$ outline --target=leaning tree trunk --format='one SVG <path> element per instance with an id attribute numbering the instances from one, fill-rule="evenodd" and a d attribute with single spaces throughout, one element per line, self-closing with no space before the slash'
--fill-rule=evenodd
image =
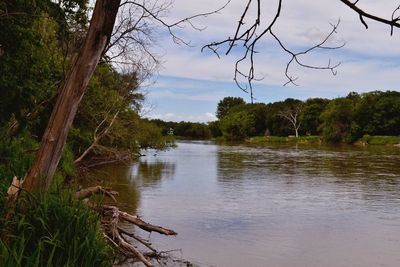
<path id="1" fill-rule="evenodd" d="M 23 188 L 28 191 L 34 191 L 45 192 L 51 183 L 54 174 L 62 154 L 69 129 L 77 112 L 78 106 L 83 96 L 88 83 L 94 71 L 111 36 L 120 3 L 120 0 L 97 0 L 93 13 L 88 32 L 77 59 L 69 72 L 65 82 L 62 86 L 56 103 L 46 129 L 39 149 L 35 159 L 23 183 Z"/>

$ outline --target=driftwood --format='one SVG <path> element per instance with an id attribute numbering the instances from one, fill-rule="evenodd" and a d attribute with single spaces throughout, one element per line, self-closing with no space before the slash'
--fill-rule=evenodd
<path id="1" fill-rule="evenodd" d="M 157 232 L 157 233 L 169 236 L 174 236 L 178 234 L 172 230 L 159 226 L 153 225 L 143 221 L 139 217 L 120 210 L 117 206 L 98 204 L 87 203 L 101 215 L 101 225 L 106 239 L 118 250 L 120 254 L 127 258 L 141 261 L 146 266 L 153 266 L 150 258 L 156 258 L 162 253 L 158 253 L 156 249 L 153 248 L 151 243 L 130 232 L 120 226 L 121 222 L 129 223 L 149 232 Z M 84 200 L 88 200 L 91 196 L 100 194 L 111 198 L 115 201 L 116 192 L 100 186 L 96 186 L 78 191 L 75 196 L 79 199 Z M 142 253 L 139 249 L 128 240 L 128 238 L 134 239 L 148 249 L 150 253 L 146 252 Z"/>
<path id="2" fill-rule="evenodd" d="M 100 187 L 102 186 L 94 186 L 96 187 L 92 187 L 84 189 L 83 189 L 75 193 L 75 197 L 78 199 L 82 199 L 81 200 L 90 198 L 92 196 L 97 194 L 101 194 L 110 197 L 115 202 L 117 202 L 115 198 L 118 194 L 118 192 L 114 191 L 111 190 L 111 189 Z"/>

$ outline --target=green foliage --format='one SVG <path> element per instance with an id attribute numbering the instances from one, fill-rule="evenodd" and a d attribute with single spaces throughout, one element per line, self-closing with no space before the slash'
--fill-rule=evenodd
<path id="1" fill-rule="evenodd" d="M 391 91 L 384 92 L 374 91 L 376 92 L 365 93 L 357 104 L 355 108 L 354 120 L 360 128 L 363 134 L 378 135 L 400 135 L 400 93 Z"/>
<path id="2" fill-rule="evenodd" d="M 255 116 L 245 111 L 241 111 L 239 112 L 235 112 L 230 114 L 226 116 L 220 120 L 220 124 L 221 130 L 225 139 L 231 141 L 236 141 L 243 140 L 248 137 L 250 132 L 254 131 Z"/>
<path id="3" fill-rule="evenodd" d="M 40 135 L 48 118 L 46 107 L 43 103 L 55 94 L 57 82 L 62 78 L 62 55 L 59 42 L 56 38 L 58 28 L 56 22 L 44 12 L 29 10 L 24 6 L 7 4 L 7 8 L 12 8 L 7 12 L 33 12 L 34 16 L 11 16 L 0 19 L 0 27 L 3 31 L 0 35 L 0 41 L 2 53 L 0 63 L 0 122 L 7 121 L 13 113 L 17 119 L 24 127 L 26 124 L 34 130 L 36 130 L 35 134 Z M 16 1 L 19 3 L 32 1 Z"/>
<path id="4" fill-rule="evenodd" d="M 22 178 L 25 174 L 29 168 L 33 160 L 36 150 L 38 147 L 38 143 L 26 132 L 22 133 L 17 137 L 8 137 L 6 130 L 0 130 L 0 149 L 1 153 L 0 160 L 0 181 L 5 183 L 10 184 L 12 178 L 15 176 Z"/>
<path id="5" fill-rule="evenodd" d="M 344 141 L 348 142 L 350 141 L 354 141 L 352 134 L 353 102 L 350 98 L 339 98 L 333 100 L 329 103 L 324 111 L 321 115 L 322 124 L 321 126 L 323 130 L 324 139 L 331 142 L 337 142 Z"/>
<path id="6" fill-rule="evenodd" d="M 213 121 L 208 123 L 208 127 L 211 133 L 211 136 L 214 138 L 220 137 L 222 136 L 222 132 L 220 128 L 220 122 L 218 121 Z"/>
<path id="7" fill-rule="evenodd" d="M 268 106 L 262 103 L 257 103 L 251 104 L 247 103 L 249 104 L 244 104 L 238 105 L 232 108 L 231 107 L 230 113 L 236 113 L 234 112 L 244 111 L 248 113 L 250 115 L 254 117 L 254 124 L 252 128 L 252 132 L 246 133 L 249 135 L 247 136 L 262 135 L 264 134 L 267 127 L 266 123 L 268 114 L 269 113 Z"/>
<path id="8" fill-rule="evenodd" d="M 230 111 L 233 107 L 245 104 L 245 102 L 242 98 L 238 97 L 226 97 L 220 101 L 219 102 L 217 106 L 216 117 L 219 119 L 221 119 L 228 115 Z"/>
<path id="9" fill-rule="evenodd" d="M 120 74 L 110 65 L 103 63 L 97 67 L 96 71 L 89 84 L 87 91 L 79 109 L 72 128 L 68 137 L 68 141 L 75 155 L 80 155 L 84 151 L 97 139 L 96 149 L 92 150 L 90 155 L 105 155 L 109 154 L 111 150 L 120 150 L 129 151 L 133 153 L 144 148 L 154 148 L 163 149 L 167 145 L 165 139 L 162 137 L 160 129 L 155 125 L 150 123 L 146 120 L 141 119 L 137 112 L 143 99 L 143 95 L 138 92 L 137 80 L 135 74 Z"/>
<path id="10" fill-rule="evenodd" d="M 325 110 L 326 106 L 329 102 L 330 101 L 326 99 L 316 98 L 311 98 L 313 99 L 308 99 L 304 104 L 301 114 L 301 123 L 302 123 L 301 127 L 306 134 L 317 135 L 321 134 L 321 130 L 319 126 L 321 125 L 321 115 L 324 110 Z"/>
<path id="11" fill-rule="evenodd" d="M 41 200 L 37 200 L 31 196 L 25 195 L 26 201 L 19 201 L 20 205 L 15 208 L 10 221 L 0 221 L 2 228 L 0 246 L 0 266 L 97 266 L 111 266 L 113 258 L 111 249 L 101 234 L 98 220 L 98 216 L 82 204 L 76 201 L 67 193 L 58 191 L 48 195 Z"/>
<path id="12" fill-rule="evenodd" d="M 154 123 L 150 122 L 146 120 L 141 120 L 139 124 L 139 127 L 140 131 L 137 138 L 139 146 L 143 149 L 150 148 L 160 149 L 164 149 L 168 146 L 171 145 L 171 140 L 167 138 L 162 136 L 160 128 Z"/>
<path id="13" fill-rule="evenodd" d="M 212 131 L 216 132 L 215 136 L 218 136 L 218 130 L 222 131 L 223 135 L 232 140 L 240 140 L 246 137 L 268 135 L 283 137 L 293 135 L 294 130 L 293 126 L 289 120 L 285 118 L 284 113 L 288 116 L 297 114 L 297 121 L 300 122 L 299 134 L 314 135 L 322 135 L 327 142 L 344 142 L 351 143 L 362 137 L 363 135 L 396 136 L 400 135 L 400 93 L 393 91 L 375 91 L 368 93 L 360 94 L 353 92 L 344 97 L 331 100 L 318 98 L 309 99 L 305 102 L 295 99 L 288 98 L 287 100 L 266 104 L 239 104 L 235 105 L 229 109 L 229 115 L 209 125 L 213 127 Z M 244 119 L 245 114 L 251 115 L 253 124 L 247 127 L 239 126 L 242 122 L 235 122 L 232 118 L 235 113 L 242 114 L 236 118 L 237 120 Z M 269 142 L 287 140 L 271 137 Z M 238 137 L 232 136 L 232 132 L 238 132 Z M 244 134 L 243 130 L 244 128 L 248 129 Z M 232 127 L 236 124 L 236 128 Z"/>

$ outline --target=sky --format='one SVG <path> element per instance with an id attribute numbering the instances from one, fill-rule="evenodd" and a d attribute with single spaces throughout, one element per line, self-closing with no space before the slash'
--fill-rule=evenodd
<path id="1" fill-rule="evenodd" d="M 307 63 L 323 66 L 330 60 L 332 64 L 341 62 L 336 75 L 326 70 L 309 70 L 293 66 L 290 73 L 297 77 L 298 86 L 291 85 L 283 86 L 286 81 L 285 74 L 286 63 L 291 59 L 270 37 L 262 39 L 257 48 L 258 52 L 255 59 L 256 75 L 264 79 L 253 83 L 255 102 L 268 103 L 283 100 L 290 97 L 304 100 L 313 97 L 334 98 L 344 96 L 353 91 L 361 93 L 376 90 L 400 90 L 400 30 L 395 29 L 392 37 L 389 26 L 366 20 L 370 28 L 365 29 L 356 14 L 338 0 L 298 0 L 294 1 L 284 1 L 281 15 L 275 27 L 274 31 L 284 43 L 294 51 L 301 51 L 319 42 L 332 28 L 330 23 L 336 23 L 340 18 L 340 25 L 329 45 L 346 44 L 343 48 L 336 50 L 317 50 L 301 58 Z M 214 15 L 193 20 L 194 25 L 205 29 L 201 31 L 195 30 L 187 24 L 182 28 L 177 28 L 175 32 L 180 38 L 190 42 L 190 46 L 175 44 L 167 31 L 161 27 L 157 33 L 157 40 L 151 50 L 159 57 L 162 64 L 157 73 L 149 84 L 143 88 L 147 98 L 143 110 L 144 117 L 157 118 L 169 121 L 182 121 L 205 122 L 215 120 L 216 106 L 221 99 L 228 96 L 239 96 L 250 102 L 250 95 L 239 89 L 234 82 L 234 63 L 241 54 L 241 50 L 233 51 L 232 55 L 219 58 L 209 51 L 200 52 L 202 46 L 214 41 L 219 41 L 233 35 L 240 16 L 247 1 L 239 0 L 232 0 L 225 9 Z M 164 20 L 171 22 L 196 14 L 215 10 L 224 5 L 226 1 L 218 0 L 175 0 Z M 384 17 L 390 18 L 394 9 L 399 5 L 399 1 L 387 0 L 360 0 L 358 4 L 362 9 Z M 277 1 L 269 0 L 262 0 L 261 4 L 263 23 L 268 23 L 276 8 Z"/>

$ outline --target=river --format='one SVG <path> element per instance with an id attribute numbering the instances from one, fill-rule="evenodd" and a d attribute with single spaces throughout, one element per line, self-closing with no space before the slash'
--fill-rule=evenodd
<path id="1" fill-rule="evenodd" d="M 178 237 L 165 237 L 152 233 L 151 240 L 157 248 L 164 250 L 181 249 L 173 253 L 200 266 L 346 267 L 400 266 L 400 148 L 382 147 L 272 145 L 268 146 L 220 145 L 211 142 L 181 141 L 176 149 L 155 153 L 148 151 L 146 156 L 129 165 L 111 165 L 96 171 L 93 175 L 120 192 L 120 199 L 124 208 L 141 216 L 145 220 L 171 228 L 178 232 Z"/>

